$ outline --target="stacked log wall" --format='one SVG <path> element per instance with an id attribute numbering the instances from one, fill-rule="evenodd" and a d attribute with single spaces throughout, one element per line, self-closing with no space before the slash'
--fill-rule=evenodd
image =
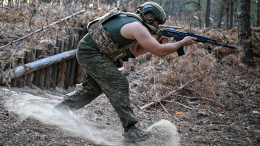
<path id="1" fill-rule="evenodd" d="M 26 86 L 31 87 L 34 85 L 42 89 L 47 89 L 59 87 L 60 88 L 67 89 L 70 87 L 75 87 L 76 84 L 80 84 L 84 81 L 85 75 L 84 71 L 74 56 L 73 58 L 47 66 L 47 67 L 43 68 L 16 78 L 12 79 L 11 87 L 17 87 L 21 88 Z M 32 51 L 25 51 L 24 56 L 16 58 L 17 66 L 25 65 L 27 63 L 33 62 L 38 60 L 62 53 L 68 51 L 76 49 L 79 42 L 84 36 L 88 32 L 85 30 L 74 28 L 79 33 L 72 33 L 64 37 L 57 37 L 55 45 L 51 44 L 45 44 L 45 50 L 29 49 Z"/>

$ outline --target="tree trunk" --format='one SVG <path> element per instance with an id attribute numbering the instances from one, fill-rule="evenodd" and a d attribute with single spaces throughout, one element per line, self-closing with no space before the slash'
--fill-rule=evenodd
<path id="1" fill-rule="evenodd" d="M 170 4 L 170 0 L 167 0 L 166 3 L 166 9 L 165 10 L 167 18 L 168 19 L 170 15 L 171 9 Z"/>
<path id="2" fill-rule="evenodd" d="M 209 27 L 210 23 L 210 18 L 209 20 L 210 14 L 211 0 L 207 0 L 207 4 L 206 13 L 205 24 L 206 22 L 206 27 Z"/>
<path id="3" fill-rule="evenodd" d="M 237 26 L 237 13 L 238 1 L 236 0 L 234 2 L 234 13 L 235 11 L 234 16 L 234 26 Z"/>
<path id="4" fill-rule="evenodd" d="M 255 21 L 255 16 L 253 12 L 252 16 L 251 23 L 250 23 L 252 27 L 254 27 Z"/>
<path id="5" fill-rule="evenodd" d="M 230 2 L 231 6 L 230 15 L 230 29 L 233 28 L 233 19 L 234 13 L 233 8 L 234 10 L 233 6 L 234 4 L 234 0 L 231 0 L 231 4 Z"/>
<path id="6" fill-rule="evenodd" d="M 199 21 L 198 19 L 199 23 L 199 27 L 201 30 L 201 18 L 200 20 L 201 16 L 201 7 L 200 3 L 201 5 L 200 0 L 198 0 L 198 5 L 197 10 L 199 13 Z"/>
<path id="7" fill-rule="evenodd" d="M 243 47 L 244 54 L 245 54 L 241 61 L 247 65 L 250 66 L 254 66 L 253 54 L 252 45 L 251 38 L 250 40 L 251 34 L 250 17 L 250 1 L 246 0 L 238 0 L 238 8 L 237 12 L 238 16 L 237 15 L 238 21 L 238 37 L 239 45 Z"/>
<path id="8" fill-rule="evenodd" d="M 178 19 L 179 22 L 181 22 L 181 17 L 182 9 L 181 11 L 179 7 L 179 13 L 176 12 Z M 181 0 L 179 0 L 177 4 L 179 6 L 181 6 Z"/>
<path id="9" fill-rule="evenodd" d="M 257 7 L 257 27 L 259 27 L 260 25 L 260 19 L 259 21 L 260 17 L 260 0 L 258 0 Z"/>
<path id="10" fill-rule="evenodd" d="M 225 5 L 226 1 L 227 0 L 223 0 L 223 1 L 220 13 L 220 17 L 219 22 L 217 26 L 219 28 L 221 28 L 222 19 L 224 12 L 224 11 L 226 4 Z"/>
<path id="11" fill-rule="evenodd" d="M 230 0 L 226 0 L 226 15 L 225 26 L 225 30 L 226 30 L 230 29 L 229 25 L 230 13 L 229 14 L 230 8 L 229 9 L 230 5 Z"/>
<path id="12" fill-rule="evenodd" d="M 175 1 L 170 1 L 170 15 L 172 16 L 176 16 L 176 14 L 174 13 L 176 10 L 174 6 L 175 6 L 174 3 L 175 5 Z M 175 18 L 176 20 L 176 17 Z"/>

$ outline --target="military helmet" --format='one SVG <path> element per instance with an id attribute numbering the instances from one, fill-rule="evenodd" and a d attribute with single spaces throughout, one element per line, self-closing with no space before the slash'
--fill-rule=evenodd
<path id="1" fill-rule="evenodd" d="M 162 7 L 158 4 L 154 2 L 145 2 L 144 4 L 140 5 L 137 9 L 137 14 L 139 14 L 143 17 L 144 17 L 145 20 L 143 21 L 147 21 L 149 22 L 145 22 L 150 24 L 153 23 L 154 21 L 158 21 L 160 25 L 161 24 L 164 24 L 166 20 L 166 15 Z"/>

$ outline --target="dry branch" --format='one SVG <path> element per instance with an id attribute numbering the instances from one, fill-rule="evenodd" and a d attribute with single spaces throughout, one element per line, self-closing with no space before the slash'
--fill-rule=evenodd
<path id="1" fill-rule="evenodd" d="M 201 99 L 208 100 L 214 103 L 216 103 L 223 107 L 225 107 L 225 105 L 221 104 L 221 103 L 211 99 L 204 97 L 190 97 L 179 95 L 176 96 L 183 97 L 189 99 Z"/>
<path id="2" fill-rule="evenodd" d="M 168 102 L 169 102 L 181 105 L 182 106 L 191 110 L 192 110 L 194 109 L 190 107 L 185 105 L 178 102 L 170 101 L 166 101 Z M 163 100 L 165 101 L 167 100 Z"/>
<path id="3" fill-rule="evenodd" d="M 183 29 L 183 27 L 173 26 L 160 25 L 158 26 L 161 28 L 170 28 L 179 29 Z"/>
<path id="4" fill-rule="evenodd" d="M 181 90 L 192 82 L 196 80 L 201 76 L 207 72 L 215 66 L 217 66 L 217 65 L 222 63 L 222 61 L 219 63 L 214 65 L 210 68 L 206 70 L 202 73 L 192 80 L 191 80 L 184 85 L 175 90 L 169 92 L 165 95 L 159 99 L 152 102 L 148 104 L 143 106 L 144 107 L 139 108 L 142 109 L 140 110 L 145 109 L 151 106 L 161 102 L 163 100 L 172 95 L 178 93 L 176 92 Z"/>
<path id="5" fill-rule="evenodd" d="M 256 33 L 255 31 L 254 34 L 257 40 L 260 42 L 260 38 Z"/>
<path id="6" fill-rule="evenodd" d="M 52 56 L 48 58 L 46 58 L 33 62 L 26 64 L 22 66 L 17 67 L 16 69 L 12 69 L 8 71 L 5 72 L 3 77 L 3 75 L 0 75 L 0 83 L 3 82 L 3 78 L 9 78 L 12 79 L 16 77 L 23 76 L 21 75 L 27 74 L 32 72 L 46 67 L 53 64 L 67 60 L 72 58 L 75 57 L 77 48 L 73 50 L 65 52 Z"/>
<path id="7" fill-rule="evenodd" d="M 194 79 L 187 83 L 183 86 L 178 88 L 178 89 L 168 92 L 169 93 L 165 95 L 159 99 L 154 101 L 155 102 L 152 102 L 140 108 L 141 110 L 144 109 L 145 109 L 155 104 L 159 103 L 166 98 L 172 95 L 173 94 L 178 93 L 176 92 L 181 90 L 190 83 L 197 79 L 198 77 Z"/>
<path id="8" fill-rule="evenodd" d="M 78 12 L 64 18 L 52 23 L 53 24 L 48 25 L 37 30 L 31 33 L 16 40 L 12 41 L 11 41 L 7 44 L 3 46 L 0 47 L 0 51 L 2 51 L 2 47 L 3 48 L 17 42 L 22 40 L 34 34 L 35 33 L 37 33 L 46 29 L 52 26 L 60 23 L 72 17 L 80 14 L 86 11 L 84 10 L 82 10 Z"/>

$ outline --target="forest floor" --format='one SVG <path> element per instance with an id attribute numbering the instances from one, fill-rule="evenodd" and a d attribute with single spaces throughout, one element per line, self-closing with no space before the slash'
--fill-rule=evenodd
<path id="1" fill-rule="evenodd" d="M 42 90 L 36 87 L 12 88 L 0 85 L 0 145 L 42 145 L 46 146 L 67 145 L 73 146 L 92 145 L 141 146 L 157 146 L 161 145 L 168 146 L 256 146 L 260 145 L 260 67 L 259 36 L 260 28 L 252 28 L 254 52 L 256 64 L 255 68 L 247 67 L 240 63 L 239 55 L 233 53 L 226 48 L 199 43 L 192 45 L 183 57 L 179 57 L 174 53 L 160 58 L 152 56 L 143 56 L 147 61 L 138 58 L 134 71 L 128 73 L 127 78 L 129 82 L 131 104 L 135 113 L 139 119 L 138 127 L 152 130 L 153 135 L 145 140 L 134 143 L 124 143 L 123 130 L 120 120 L 104 93 L 92 102 L 81 109 L 66 116 L 53 113 L 50 108 L 64 99 L 68 93 L 75 90 L 71 87 L 68 91 L 59 88 L 46 90 Z M 12 44 L 0 52 L 0 56 L 3 62 L 14 61 L 16 57 L 13 52 L 21 52 L 23 48 L 32 49 L 45 49 L 45 43 L 53 43 L 57 36 L 67 36 L 67 27 L 78 27 L 84 23 L 86 27 L 88 22 L 106 13 L 108 6 L 103 6 L 95 11 L 88 9 L 84 16 L 74 17 L 63 23 L 53 26 L 49 29 L 41 29 L 51 22 L 56 22 L 82 9 L 78 7 L 61 7 L 57 5 L 43 4 L 38 7 L 36 16 L 35 9 L 25 5 L 5 8 L 0 19 L 1 45 Z M 212 38 L 222 43 L 230 42 L 231 45 L 237 45 L 237 27 L 224 33 L 213 29 L 191 29 L 189 25 L 189 29 L 183 30 Z M 30 34 L 39 29 L 43 30 L 22 42 L 12 43 L 12 40 Z M 168 20 L 166 26 L 180 25 L 175 20 Z M 162 101 L 145 109 L 141 107 L 158 100 Z M 243 52 L 243 48 L 238 48 L 236 52 Z"/>
<path id="2" fill-rule="evenodd" d="M 123 140 L 123 129 L 120 121 L 116 113 L 104 94 L 95 99 L 92 103 L 73 113 L 72 112 L 70 117 L 63 117 L 50 111 L 51 107 L 61 101 L 65 95 L 74 89 L 70 89 L 67 91 L 56 88 L 56 90 L 43 90 L 36 88 L 8 88 L 4 86 L 0 88 L 0 145 L 105 145 L 139 145 L 156 146 L 161 145 L 172 146 L 176 145 L 187 146 L 207 146 L 211 145 L 222 146 L 253 146 L 260 145 L 260 75 L 259 66 L 255 69 L 246 67 L 242 68 L 233 67 L 237 72 L 231 73 L 226 71 L 231 66 L 226 64 L 218 64 L 216 78 L 223 81 L 221 85 L 217 90 L 216 95 L 219 99 L 211 99 L 207 97 L 196 96 L 184 88 L 179 94 L 184 96 L 170 95 L 162 102 L 143 110 L 139 108 L 153 101 L 147 98 L 151 96 L 148 90 L 152 90 L 151 84 L 156 85 L 154 77 L 148 77 L 148 71 L 152 74 L 157 71 L 162 73 L 167 68 L 167 64 L 152 66 L 148 62 L 141 65 L 144 67 L 136 66 L 135 71 L 130 73 L 127 77 L 130 83 L 130 98 L 134 111 L 140 120 L 137 126 L 145 129 L 150 128 L 154 134 L 144 141 L 133 143 L 125 143 Z"/>

